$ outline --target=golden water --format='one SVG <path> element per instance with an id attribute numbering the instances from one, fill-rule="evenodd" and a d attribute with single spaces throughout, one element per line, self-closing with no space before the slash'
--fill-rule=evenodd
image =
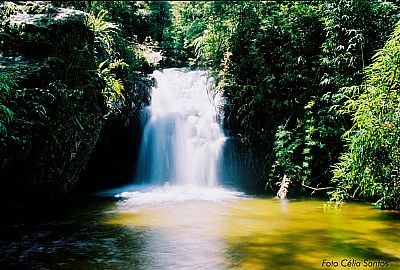
<path id="1" fill-rule="evenodd" d="M 398 213 L 378 210 L 367 204 L 349 203 L 339 209 L 324 207 L 325 202 L 317 200 L 301 200 L 283 201 L 271 198 L 244 198 L 236 200 L 220 201 L 198 201 L 172 202 L 123 210 L 110 215 L 106 222 L 111 225 L 122 226 L 127 230 L 141 228 L 149 236 L 144 241 L 148 254 L 144 257 L 142 269 L 295 269 L 400 269 L 400 222 Z"/>
<path id="2" fill-rule="evenodd" d="M 0 269 L 137 269 L 141 270 L 244 269 L 254 270 L 261 269 L 400 269 L 400 212 L 382 211 L 368 204 L 349 203 L 338 209 L 324 207 L 325 201 L 305 199 L 283 201 L 272 198 L 248 197 L 215 189 L 192 192 L 185 190 L 122 193 L 121 198 L 98 200 L 67 210 L 56 209 L 56 214 L 43 213 L 42 208 L 32 213 L 34 219 L 16 223 L 1 221 L 0 226 Z"/>

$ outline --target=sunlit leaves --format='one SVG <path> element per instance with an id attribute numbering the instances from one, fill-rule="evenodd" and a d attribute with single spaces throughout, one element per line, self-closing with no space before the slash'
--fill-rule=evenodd
<path id="1" fill-rule="evenodd" d="M 8 76 L 2 72 L 0 74 L 0 141 L 4 143 L 7 139 L 10 134 L 8 129 L 10 124 L 11 124 L 15 117 L 15 113 L 10 107 L 9 100 L 10 102 L 10 97 L 14 95 L 14 91 L 13 87 L 15 86 L 15 82 Z"/>
<path id="2" fill-rule="evenodd" d="M 227 101 L 226 109 L 226 127 L 246 138 L 255 153 L 259 153 L 265 178 L 276 178 L 278 183 L 283 175 L 289 173 L 291 179 L 316 186 L 327 185 L 330 177 L 329 166 L 336 161 L 342 147 L 340 138 L 349 124 L 348 115 L 343 111 L 358 106 L 350 99 L 359 93 L 359 89 L 353 88 L 347 91 L 337 92 L 340 87 L 348 86 L 361 81 L 362 75 L 361 69 L 369 62 L 374 50 L 382 45 L 396 18 L 396 6 L 382 2 L 361 0 L 354 1 L 343 0 L 311 4 L 302 2 L 283 3 L 271 2 L 239 2 L 222 5 L 217 2 L 176 4 L 175 12 L 179 19 L 182 38 L 187 38 L 186 48 L 192 48 L 197 57 L 196 61 L 211 69 Z M 388 126 L 392 125 L 385 119 L 384 123 Z M 199 8 L 205 12 L 199 13 Z"/>
<path id="3" fill-rule="evenodd" d="M 400 76 L 398 72 L 400 44 L 400 25 L 398 24 L 393 34 L 382 49 L 377 52 L 373 59 L 373 63 L 365 69 L 366 78 L 363 85 L 342 90 L 351 93 L 350 99 L 345 104 L 341 111 L 351 114 L 354 125 L 344 136 L 347 143 L 347 152 L 343 153 L 338 164 L 334 168 L 334 182 L 338 184 L 338 190 L 333 193 L 333 199 L 341 200 L 350 196 L 363 196 L 369 199 L 379 200 L 383 208 L 400 208 L 397 195 L 400 193 L 398 183 L 398 169 L 400 165 L 400 135 L 398 130 L 399 124 L 400 95 L 398 91 L 398 85 L 400 81 Z"/>

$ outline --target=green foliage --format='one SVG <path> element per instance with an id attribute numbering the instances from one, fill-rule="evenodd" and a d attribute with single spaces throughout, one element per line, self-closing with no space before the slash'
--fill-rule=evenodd
<path id="1" fill-rule="evenodd" d="M 400 135 L 399 131 L 400 99 L 398 88 L 400 81 L 398 70 L 400 62 L 400 24 L 397 24 L 395 31 L 384 47 L 375 54 L 372 64 L 365 68 L 366 79 L 362 85 L 346 88 L 341 91 L 350 97 L 341 109 L 341 113 L 350 113 L 354 124 L 344 135 L 347 144 L 345 152 L 341 155 L 340 160 L 335 166 L 333 182 L 339 187 L 332 193 L 332 199 L 340 201 L 347 198 L 352 198 L 361 196 L 367 199 L 376 200 L 384 208 L 395 208 L 400 209 L 400 187 L 399 177 L 400 155 Z"/>
<path id="2" fill-rule="evenodd" d="M 229 51 L 224 54 L 220 85 L 229 101 L 227 124 L 232 129 L 248 138 L 254 153 L 262 153 L 260 161 L 264 166 L 264 178 L 270 178 L 269 182 L 274 186 L 285 173 L 291 178 L 303 182 L 305 177 L 310 174 L 311 153 L 313 130 L 313 117 L 303 120 L 305 113 L 305 106 L 312 95 L 318 93 L 318 54 L 322 41 L 322 24 L 318 17 L 317 7 L 298 3 L 275 5 L 268 3 L 245 3 L 240 9 L 238 20 L 228 44 Z M 254 18 L 249 21 L 244 18 Z"/>
<path id="3" fill-rule="evenodd" d="M 170 49 L 166 52 L 166 56 L 171 58 L 182 65 L 201 66 L 208 66 L 212 63 L 219 65 L 218 61 L 224 50 L 224 44 L 226 40 L 228 28 L 231 22 L 232 9 L 235 5 L 231 3 L 227 2 L 222 3 L 217 1 L 193 1 L 189 2 L 171 2 L 171 12 L 173 16 L 172 22 L 165 29 L 165 34 L 161 45 Z"/>
<path id="4" fill-rule="evenodd" d="M 108 60 L 101 62 L 98 68 L 100 78 L 102 78 L 106 83 L 105 87 L 103 91 L 107 105 L 111 109 L 116 107 L 114 103 L 121 99 L 125 99 L 122 92 L 124 90 L 124 86 L 121 80 L 115 78 L 115 73 L 111 73 L 118 68 L 123 68 L 128 65 L 121 60 L 115 61 L 110 64 L 106 67 L 104 66 Z"/>
<path id="5" fill-rule="evenodd" d="M 115 38 L 119 38 L 118 34 L 119 28 L 117 24 L 105 20 L 104 17 L 108 14 L 108 10 L 102 10 L 96 15 L 90 13 L 87 25 L 93 30 L 95 37 L 95 42 L 97 45 L 97 55 L 102 48 L 106 50 L 106 55 L 99 55 L 97 62 L 103 58 L 107 58 L 99 64 L 97 70 L 99 77 L 105 81 L 105 87 L 102 94 L 105 96 L 106 103 L 108 108 L 112 109 L 114 104 L 119 98 L 123 98 L 122 92 L 124 88 L 121 80 L 116 78 L 115 70 L 120 67 L 125 67 L 128 65 L 120 59 L 115 59 L 117 54 L 115 51 Z M 106 65 L 110 60 L 111 62 L 107 67 Z"/>
<path id="6" fill-rule="evenodd" d="M 323 55 L 321 62 L 324 72 L 322 82 L 325 87 L 331 86 L 337 91 L 340 87 L 349 86 L 356 84 L 360 84 L 362 79 L 362 68 L 369 64 L 374 53 L 374 51 L 380 48 L 390 34 L 392 26 L 399 20 L 398 7 L 388 2 L 361 0 L 349 1 L 351 0 L 341 0 L 339 1 L 326 2 L 322 7 L 324 27 L 327 37 L 323 45 Z"/>
<path id="7" fill-rule="evenodd" d="M 0 28 L 0 48 L 8 53 L 18 52 L 35 59 L 45 58 L 40 69 L 45 80 L 17 82 L 18 86 L 8 76 L 0 75 L 0 133 L 2 146 L 16 144 L 21 149 L 29 150 L 32 142 L 53 142 L 57 145 L 66 138 L 78 140 L 95 130 L 104 117 L 121 111 L 125 104 L 137 104 L 137 109 L 148 100 L 148 94 L 140 84 L 146 81 L 143 75 L 152 72 L 157 64 L 148 57 L 152 55 L 163 56 L 164 65 L 177 66 L 188 65 L 208 69 L 216 80 L 215 91 L 221 91 L 225 99 L 225 127 L 249 145 L 248 157 L 261 168 L 262 184 L 276 189 L 283 175 L 287 175 L 293 182 L 293 191 L 304 192 L 306 187 L 323 188 L 329 186 L 332 175 L 337 188 L 331 197 L 339 201 L 346 198 L 361 197 L 379 201 L 383 207 L 398 207 L 399 190 L 398 169 L 399 165 L 398 102 L 398 28 L 384 48 L 374 56 L 374 63 L 369 66 L 376 51 L 382 47 L 400 17 L 397 5 L 390 2 L 361 0 L 341 0 L 337 1 L 263 1 L 196 1 L 188 2 L 140 1 L 53 1 L 52 5 L 77 8 L 90 14 L 87 21 L 90 30 L 80 28 L 65 37 L 61 29 L 52 37 L 39 32 L 31 33 L 21 29 Z M 4 18 L 21 11 L 15 3 L 2 4 L 0 17 Z M 42 44 L 54 44 L 49 55 L 43 55 Z M 344 152 L 341 138 L 343 134 L 347 145 Z M 82 36 L 89 37 L 83 45 L 79 40 Z M 69 27 L 78 27 L 73 22 Z M 329 170 L 334 163 L 334 171 Z"/>
<path id="8" fill-rule="evenodd" d="M 142 43 L 149 37 L 160 43 L 163 41 L 165 29 L 171 24 L 170 19 L 171 14 L 170 13 L 171 4 L 167 1 L 94 1 L 90 3 L 86 3 L 85 7 L 87 11 L 90 11 L 96 14 L 107 9 L 108 13 L 104 18 L 105 20 L 114 22 L 121 27 L 122 35 L 129 41 Z"/>
<path id="9" fill-rule="evenodd" d="M 114 21 L 112 17 L 122 12 L 116 8 L 118 3 L 111 3 L 111 11 L 105 7 L 108 3 L 87 1 L 83 3 L 56 2 L 57 7 L 80 6 L 89 13 L 86 21 L 84 15 L 76 17 L 67 12 L 68 16 L 60 16 L 60 20 L 44 27 L 22 23 L 22 27 L 16 27 L 11 23 L 4 23 L 0 33 L 4 38 L 0 43 L 0 164 L 0 172 L 2 176 L 1 191 L 17 189 L 29 193 L 31 187 L 40 189 L 44 196 L 52 197 L 66 191 L 74 183 L 96 140 L 100 129 L 108 119 L 124 112 L 127 117 L 132 117 L 148 100 L 148 91 L 150 83 L 146 76 L 153 68 L 140 53 L 140 47 L 135 39 L 127 40 L 125 36 L 127 29 L 119 24 L 119 16 Z M 54 9 L 45 6 L 41 3 L 27 4 L 36 9 L 29 11 L 36 15 Z M 17 3 L 14 12 L 28 13 L 23 3 Z"/>
<path id="10" fill-rule="evenodd" d="M 124 28 L 124 25 L 119 25 L 115 23 L 107 21 L 106 18 L 111 18 L 107 9 L 101 9 L 96 16 L 92 11 L 87 22 L 88 26 L 92 29 L 95 36 L 95 43 L 96 61 L 98 66 L 97 71 L 99 77 L 105 82 L 105 86 L 102 92 L 108 109 L 114 112 L 118 111 L 125 98 L 124 93 L 125 87 L 131 87 L 127 81 L 137 80 L 137 71 L 142 70 L 149 73 L 156 65 L 146 58 L 144 51 L 151 53 L 151 49 L 136 42 L 129 42 L 123 37 L 124 33 L 119 30 Z M 119 10 L 116 6 L 108 7 L 115 15 Z M 98 10 L 100 6 L 96 6 L 91 10 Z M 127 7 L 121 3 L 122 8 Z"/>
<path id="11" fill-rule="evenodd" d="M 12 86 L 16 83 L 12 81 L 7 74 L 4 73 L 0 73 L 0 139 L 2 143 L 5 143 L 6 139 L 8 136 L 8 130 L 7 126 L 13 121 L 14 117 L 14 112 L 11 110 L 5 105 L 9 96 L 12 94 Z"/>
<path id="12" fill-rule="evenodd" d="M 172 2 L 171 12 L 173 16 L 173 19 L 171 23 L 165 30 L 165 38 L 163 39 L 162 46 L 169 49 L 166 56 L 172 58 L 177 61 L 185 64 L 189 59 L 194 57 L 194 50 L 191 44 L 193 40 L 201 35 L 205 28 L 205 22 L 204 18 L 206 15 L 208 10 L 206 7 L 210 4 L 203 1 L 193 2 Z"/>
<path id="13" fill-rule="evenodd" d="M 143 51 L 153 50 L 158 51 L 162 49 L 159 46 L 164 37 L 165 28 L 170 24 L 170 3 L 165 1 L 61 1 L 52 1 L 52 5 L 78 9 L 89 13 L 88 25 L 92 28 L 96 36 L 98 64 L 108 59 L 111 61 L 122 59 L 130 66 L 125 70 L 140 71 L 146 73 L 150 73 L 154 68 L 154 64 L 147 61 L 142 52 Z M 146 41 L 152 40 L 151 45 Z"/>
<path id="14" fill-rule="evenodd" d="M 93 31 L 95 35 L 95 42 L 100 43 L 106 50 L 109 55 L 111 55 L 114 44 L 114 36 L 118 35 L 118 28 L 117 24 L 104 20 L 105 15 L 107 15 L 107 10 L 102 10 L 95 16 L 92 12 L 89 16 L 87 24 Z"/>
<path id="15" fill-rule="evenodd" d="M 328 108 L 327 105 L 335 98 L 339 101 L 338 97 L 332 97 L 329 92 L 320 98 L 314 97 L 304 108 L 304 114 L 298 121 L 296 128 L 289 130 L 284 130 L 285 126 L 279 126 L 275 135 L 275 144 L 274 148 L 275 154 L 275 160 L 270 173 L 271 182 L 278 185 L 283 172 L 292 176 L 292 180 L 298 184 L 297 190 L 304 187 L 314 187 L 313 191 L 320 189 L 323 190 L 329 183 L 330 176 L 329 167 L 337 159 L 336 155 L 340 150 L 340 143 L 338 140 L 344 131 L 343 125 L 340 121 L 340 117 L 334 115 L 333 113 L 327 112 Z"/>
<path id="16" fill-rule="evenodd" d="M 225 2 L 192 2 L 174 3 L 172 9 L 174 16 L 171 28 L 167 31 L 172 39 L 171 44 L 185 53 L 178 55 L 187 63 L 208 68 L 217 80 L 216 91 L 222 91 L 225 98 L 225 127 L 248 143 L 252 159 L 262 167 L 263 181 L 273 188 L 279 183 L 285 173 L 295 182 L 295 190 L 302 192 L 304 186 L 323 187 L 330 185 L 331 172 L 329 167 L 337 161 L 343 146 L 341 136 L 352 124 L 348 115 L 340 114 L 336 111 L 348 98 L 346 93 L 337 91 L 342 87 L 362 82 L 362 67 L 369 64 L 374 51 L 381 47 L 399 17 L 396 5 L 387 2 L 360 0 L 342 0 L 319 2 L 290 2 L 280 3 L 271 1 Z"/>
<path id="17" fill-rule="evenodd" d="M 293 160 L 295 153 L 298 149 L 301 143 L 300 138 L 293 138 L 293 133 L 286 129 L 285 125 L 280 125 L 277 129 L 275 136 L 274 148 L 276 153 L 275 156 L 275 161 L 271 168 L 271 177 L 277 176 L 278 179 L 274 179 L 273 184 L 278 185 L 280 181 L 280 172 L 284 172 L 290 175 L 299 175 L 301 172 L 301 166 L 287 162 Z M 271 186 L 271 181 L 266 184 Z"/>

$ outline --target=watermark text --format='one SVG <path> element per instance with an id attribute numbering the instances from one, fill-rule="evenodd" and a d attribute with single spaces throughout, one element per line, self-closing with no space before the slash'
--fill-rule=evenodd
<path id="1" fill-rule="evenodd" d="M 388 261 L 372 260 L 365 259 L 361 261 L 359 260 L 354 259 L 350 259 L 346 258 L 348 259 L 335 260 L 327 259 L 323 259 L 321 265 L 322 268 L 334 268 L 338 267 L 345 268 L 387 268 L 389 267 L 389 263 Z"/>

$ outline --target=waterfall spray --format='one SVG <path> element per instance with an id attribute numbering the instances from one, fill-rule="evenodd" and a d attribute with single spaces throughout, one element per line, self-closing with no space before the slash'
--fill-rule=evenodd
<path id="1" fill-rule="evenodd" d="M 170 184 L 210 187 L 218 185 L 218 177 L 222 148 L 226 138 L 217 120 L 217 112 L 215 104 L 219 104 L 221 98 L 217 95 L 212 98 L 207 94 L 207 77 L 205 71 L 191 71 L 183 69 L 167 69 L 163 71 L 155 71 L 153 75 L 157 82 L 158 87 L 153 87 L 152 101 L 148 109 L 150 117 L 144 128 L 136 175 L 137 180 L 144 183 L 157 184 L 172 183 Z"/>

